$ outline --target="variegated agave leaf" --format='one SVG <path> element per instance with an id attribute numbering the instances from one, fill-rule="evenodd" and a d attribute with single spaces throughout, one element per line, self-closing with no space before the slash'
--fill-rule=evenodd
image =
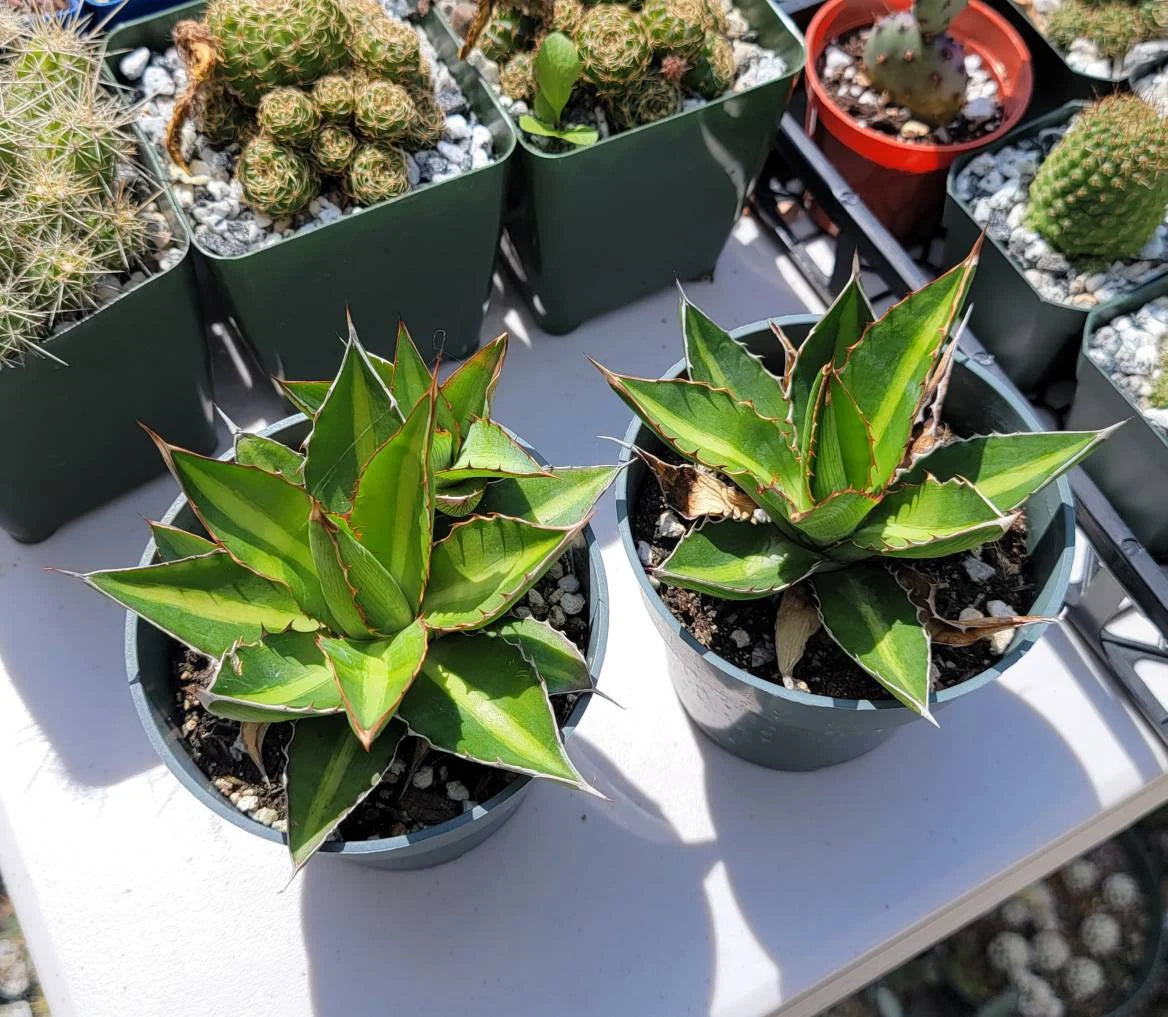
<path id="1" fill-rule="evenodd" d="M 513 618 L 508 612 L 575 540 L 617 468 L 545 468 L 489 415 L 506 348 L 506 336 L 481 349 L 441 385 L 401 327 L 393 364 L 368 354 L 352 330 L 337 375 L 327 383 L 283 382 L 286 393 L 312 420 L 301 450 L 260 435 L 236 433 L 234 460 L 211 459 L 155 440 L 208 536 L 153 524 L 159 562 L 143 568 L 102 571 L 81 578 L 185 644 L 215 659 L 213 679 L 196 693 L 207 710 L 240 722 L 243 748 L 262 767 L 262 738 L 271 723 L 295 721 L 299 727 L 288 744 L 287 787 L 290 852 L 299 867 L 363 797 L 392 760 L 402 736 L 411 731 L 435 748 L 483 763 L 588 789 L 565 754 L 548 696 L 592 691 L 586 661 L 563 635 L 533 619 Z M 436 526 L 436 511 L 464 517 Z"/>
<path id="2" fill-rule="evenodd" d="M 818 621 L 845 652 L 906 706 L 928 717 L 930 642 L 956 642 L 993 625 L 970 625 L 958 631 L 943 620 L 918 618 L 918 608 L 884 563 L 947 556 L 999 538 L 1014 524 L 1028 497 L 1083 459 L 1109 432 L 1034 433 L 953 438 L 943 422 L 945 398 L 958 351 L 954 328 L 971 285 L 981 242 L 966 260 L 876 318 L 862 287 L 858 270 L 797 349 L 779 329 L 780 364 L 766 364 L 682 297 L 680 310 L 688 376 L 657 380 L 628 377 L 600 368 L 609 384 L 661 441 L 690 465 L 669 465 L 646 450 L 637 450 L 675 510 L 698 521 L 654 572 L 660 581 L 726 599 L 754 599 L 783 593 L 777 624 L 786 677 L 801 654 L 808 632 L 806 604 L 813 593 Z"/>

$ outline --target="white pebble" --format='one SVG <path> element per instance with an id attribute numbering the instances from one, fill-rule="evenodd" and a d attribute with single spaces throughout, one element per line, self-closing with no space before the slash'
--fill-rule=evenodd
<path id="1" fill-rule="evenodd" d="M 730 640 L 739 648 L 745 648 L 751 641 L 749 634 L 744 630 L 739 628 L 734 630 L 730 633 Z"/>
<path id="2" fill-rule="evenodd" d="M 579 591 L 581 587 L 579 579 L 574 575 L 569 573 L 564 575 L 558 580 L 557 585 L 564 593 L 575 593 Z"/>
<path id="3" fill-rule="evenodd" d="M 236 804 L 237 809 L 242 812 L 249 813 L 256 809 L 259 805 L 259 798 L 253 794 L 241 795 Z"/>
<path id="4" fill-rule="evenodd" d="M 962 561 L 962 566 L 972 582 L 979 584 L 984 583 L 996 576 L 996 569 L 972 555 L 967 555 Z"/>
<path id="5" fill-rule="evenodd" d="M 412 783 L 414 787 L 420 790 L 428 789 L 433 784 L 434 778 L 433 768 L 430 766 L 421 766 L 415 772 L 412 779 Z"/>
<path id="6" fill-rule="evenodd" d="M 578 593 L 565 593 L 561 599 L 559 605 L 562 609 L 565 615 L 574 616 L 581 613 L 585 605 L 586 601 L 582 594 Z"/>
<path id="7" fill-rule="evenodd" d="M 465 785 L 458 781 L 449 781 L 446 785 L 446 795 L 448 799 L 457 802 L 464 802 L 470 799 L 469 792 Z"/>
<path id="8" fill-rule="evenodd" d="M 123 57 L 119 64 L 119 73 L 129 81 L 136 81 L 141 78 L 150 60 L 151 53 L 147 47 L 139 47 Z"/>

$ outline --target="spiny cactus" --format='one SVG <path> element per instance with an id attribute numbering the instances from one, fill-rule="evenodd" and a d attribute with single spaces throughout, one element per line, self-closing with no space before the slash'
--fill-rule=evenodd
<path id="1" fill-rule="evenodd" d="M 686 58 L 695 58 L 702 49 L 707 31 L 713 27 L 712 20 L 706 0 L 646 0 L 641 15 L 653 50 L 658 53 L 676 54 Z"/>
<path id="2" fill-rule="evenodd" d="M 1135 255 L 1154 234 L 1168 207 L 1168 123 L 1143 101 L 1132 95 L 1109 96 L 1084 110 L 1044 162 L 1030 187 L 1028 224 L 1064 254 L 1110 260 Z"/>
<path id="3" fill-rule="evenodd" d="M 1088 0 L 1065 0 L 1046 16 L 1045 35 L 1057 45 L 1066 48 L 1082 37 L 1094 42 L 1102 56 L 1112 59 L 1121 58 L 1135 45 L 1162 35 L 1167 26 L 1162 22 L 1166 13 L 1162 0 L 1153 0 L 1151 4 L 1141 5 L 1123 0 L 1095 3 Z"/>
<path id="4" fill-rule="evenodd" d="M 608 105 L 609 112 L 618 126 L 626 129 L 651 123 L 677 113 L 681 108 L 681 91 L 677 83 L 669 81 L 659 74 L 651 74 L 633 88 L 612 99 Z"/>
<path id="5" fill-rule="evenodd" d="M 418 77 L 422 71 L 419 41 L 413 28 L 407 24 L 387 16 L 376 0 L 350 0 L 346 7 L 351 27 L 351 54 L 354 65 L 375 76 L 403 82 Z"/>
<path id="6" fill-rule="evenodd" d="M 371 205 L 406 192 L 410 186 L 403 153 L 395 147 L 368 144 L 359 148 L 352 158 L 347 177 L 347 188 L 353 199 L 363 205 Z"/>
<path id="7" fill-rule="evenodd" d="M 355 107 L 357 88 L 357 83 L 353 76 L 344 74 L 331 74 L 320 78 L 313 84 L 311 96 L 322 117 L 327 121 L 344 122 L 352 117 Z"/>
<path id="8" fill-rule="evenodd" d="M 400 140 L 409 134 L 417 117 L 417 111 L 409 91 L 404 87 L 385 80 L 373 80 L 360 89 L 356 99 L 354 117 L 358 132 L 364 137 L 372 141 L 389 142 Z"/>
<path id="9" fill-rule="evenodd" d="M 216 84 L 206 90 L 200 98 L 198 118 L 201 130 L 212 143 L 222 145 L 238 142 L 245 139 L 257 128 L 252 112 L 222 86 Z"/>
<path id="10" fill-rule="evenodd" d="M 894 102 L 909 109 L 917 119 L 936 125 L 948 124 L 961 111 L 968 82 L 963 49 L 946 31 L 950 22 L 964 7 L 966 0 L 917 0 L 912 11 L 901 11 L 884 16 L 873 26 L 864 50 L 864 65 L 873 84 L 888 93 Z"/>
<path id="11" fill-rule="evenodd" d="M 599 3 L 587 11 L 575 40 L 582 66 L 582 77 L 602 92 L 611 92 L 629 88 L 644 77 L 652 59 L 652 49 L 641 17 L 627 8 L 615 3 Z"/>
<path id="12" fill-rule="evenodd" d="M 315 135 L 309 148 L 314 163 L 320 172 L 325 174 L 340 175 L 347 169 L 358 146 L 358 141 L 351 131 L 338 124 L 326 124 Z"/>
<path id="13" fill-rule="evenodd" d="M 350 32 L 339 0 L 210 0 L 206 10 L 206 24 L 218 49 L 216 73 L 225 86 L 247 105 L 256 106 L 264 94 L 280 85 L 306 85 L 347 63 Z"/>
<path id="14" fill-rule="evenodd" d="M 515 53 L 527 48 L 532 40 L 533 26 L 532 19 L 514 8 L 499 8 L 494 11 L 478 39 L 478 46 L 487 58 L 499 62 L 505 62 Z"/>
<path id="15" fill-rule="evenodd" d="M 534 52 L 521 52 L 512 56 L 500 70 L 500 91 L 513 100 L 529 102 L 533 99 L 537 88 L 534 73 Z"/>
<path id="16" fill-rule="evenodd" d="M 559 31 L 571 37 L 578 31 L 587 9 L 582 0 L 553 0 L 552 14 L 549 26 L 552 31 Z"/>
<path id="17" fill-rule="evenodd" d="M 80 31 L 76 23 L 54 20 L 23 21 L 0 60 L 0 366 L 18 359 L 25 350 L 32 349 L 61 316 L 88 310 L 99 303 L 97 280 L 106 273 L 130 270 L 148 242 L 149 226 L 141 206 L 118 179 L 119 168 L 136 150 L 128 128 L 135 114 L 120 104 L 99 84 L 103 53 L 101 41 Z"/>
<path id="18" fill-rule="evenodd" d="M 416 115 L 404 142 L 413 149 L 433 149 L 444 136 L 446 125 L 446 114 L 431 91 L 413 90 L 412 95 L 416 111 Z"/>
<path id="19" fill-rule="evenodd" d="M 724 94 L 733 82 L 736 69 L 732 46 L 725 36 L 710 31 L 706 36 L 702 49 L 697 56 L 692 67 L 685 74 L 683 80 L 686 86 L 707 100 L 712 100 Z"/>
<path id="20" fill-rule="evenodd" d="M 319 127 L 321 120 L 320 112 L 309 95 L 301 89 L 293 86 L 281 86 L 270 91 L 261 99 L 257 111 L 257 121 L 260 129 L 277 141 L 297 146 L 304 146 L 308 144 Z"/>
<path id="21" fill-rule="evenodd" d="M 307 206 L 318 191 L 318 178 L 308 160 L 294 148 L 279 143 L 268 137 L 260 136 L 251 140 L 243 150 L 236 168 L 236 173 L 243 187 L 248 203 L 257 211 L 275 218 L 293 214 Z"/>

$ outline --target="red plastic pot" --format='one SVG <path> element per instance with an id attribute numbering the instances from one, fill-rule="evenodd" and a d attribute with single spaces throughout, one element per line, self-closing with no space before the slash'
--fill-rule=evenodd
<path id="1" fill-rule="evenodd" d="M 813 17 L 806 34 L 808 58 L 805 70 L 808 95 L 806 129 L 859 196 L 892 233 L 904 241 L 931 234 L 938 223 L 944 200 L 947 168 L 958 156 L 989 144 L 1012 129 L 1022 119 L 1033 93 L 1033 76 L 1029 51 L 1019 33 L 1000 15 L 978 0 L 972 0 L 950 25 L 950 34 L 963 46 L 966 54 L 977 54 L 997 82 L 1005 116 L 999 128 L 975 140 L 947 145 L 909 142 L 860 125 L 832 101 L 818 72 L 819 60 L 828 46 L 854 29 L 869 26 L 890 11 L 909 9 L 912 0 L 828 0 Z"/>

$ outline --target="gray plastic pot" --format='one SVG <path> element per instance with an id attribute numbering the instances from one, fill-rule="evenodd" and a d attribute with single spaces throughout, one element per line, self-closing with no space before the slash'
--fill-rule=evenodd
<path id="1" fill-rule="evenodd" d="M 673 616 L 651 585 L 637 554 L 631 521 L 642 485 L 653 481 L 646 466 L 628 450 L 633 445 L 659 452 L 662 443 L 636 418 L 626 432 L 622 462 L 630 464 L 617 481 L 618 529 L 651 617 L 669 650 L 669 673 L 678 697 L 694 723 L 721 747 L 748 761 L 781 770 L 810 770 L 843 762 L 867 753 L 889 737 L 896 728 L 920 718 L 894 700 L 848 700 L 790 690 L 741 669 L 700 644 Z M 1021 613 L 1051 616 L 1058 614 L 1069 582 L 1075 535 L 1070 485 L 1063 477 L 1030 498 L 1026 505 L 1029 551 L 1035 571 L 1037 594 L 1031 604 L 1015 605 Z M 959 353 L 946 402 L 946 422 L 959 434 L 1039 430 L 1039 423 L 1024 400 L 1002 391 L 986 369 Z M 1019 631 L 1005 654 L 993 666 L 958 685 L 929 696 L 934 713 L 992 681 L 1020 660 L 1040 637 L 1045 626 L 1037 624 Z M 737 328 L 732 335 L 761 357 L 772 371 L 782 371 L 783 353 L 767 321 Z M 792 316 L 776 319 L 793 341 L 801 343 L 816 317 Z M 685 361 L 678 361 L 665 376 L 684 376 Z"/>
<path id="2" fill-rule="evenodd" d="M 1157 559 L 1168 559 L 1168 435 L 1148 422 L 1139 409 L 1086 354 L 1088 340 L 1097 330 L 1117 317 L 1137 310 L 1152 299 L 1168 294 L 1168 277 L 1163 277 L 1095 311 L 1088 317 L 1078 358 L 1076 391 L 1067 422 L 1067 429 L 1096 429 L 1127 420 L 1097 453 L 1085 461 L 1084 468 L 1120 513 L 1139 539 Z"/>
<path id="3" fill-rule="evenodd" d="M 126 627 L 126 663 L 131 695 L 143 726 L 156 752 L 179 782 L 203 804 L 233 825 L 275 843 L 284 843 L 283 835 L 238 811 L 213 785 L 189 756 L 179 731 L 172 663 L 176 642 L 170 637 L 128 611 Z M 497 831 L 517 810 L 534 778 L 519 776 L 498 794 L 467 813 L 414 834 L 354 842 L 330 839 L 319 852 L 377 868 L 402 870 L 431 867 L 456 859 Z M 586 657 L 593 683 L 600 671 L 606 643 L 608 618 L 608 592 L 601 556 L 590 526 L 585 530 L 586 550 L 573 552 L 577 557 L 577 571 L 588 602 L 590 633 Z M 299 414 L 280 420 L 260 433 L 293 446 L 307 435 L 308 421 Z M 199 533 L 199 525 L 185 497 L 179 496 L 160 521 Z M 561 731 L 567 739 L 583 717 L 591 696 L 582 694 Z M 139 564 L 146 566 L 156 561 L 156 546 L 150 540 Z M 231 459 L 230 451 L 220 458 Z"/>

